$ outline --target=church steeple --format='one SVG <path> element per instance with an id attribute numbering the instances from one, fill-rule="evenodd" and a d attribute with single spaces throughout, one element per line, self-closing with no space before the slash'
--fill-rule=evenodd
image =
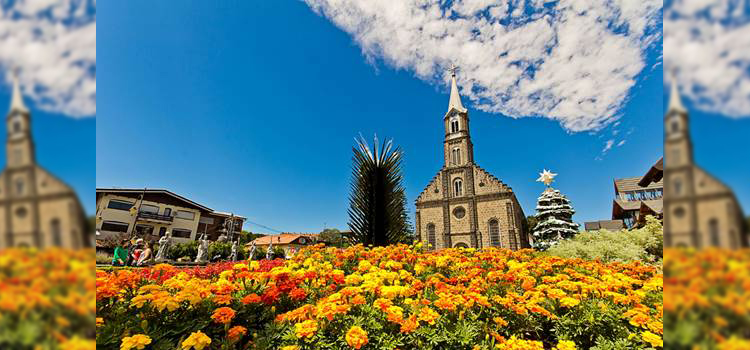
<path id="1" fill-rule="evenodd" d="M 458 68 L 453 64 L 450 69 L 451 73 L 451 89 L 448 110 L 444 118 L 445 133 L 444 148 L 444 158 L 446 167 L 461 167 L 473 163 L 473 145 L 470 138 L 469 131 L 469 122 L 468 111 L 462 104 L 456 81 L 456 72 Z"/>
<path id="2" fill-rule="evenodd" d="M 8 115 L 6 119 L 7 140 L 6 145 L 6 155 L 7 167 L 11 169 L 16 168 L 24 168 L 35 164 L 35 156 L 34 145 L 31 133 L 31 127 L 30 112 L 24 103 L 17 72 L 18 71 L 14 71 L 12 77 L 12 92 Z"/>
<path id="3" fill-rule="evenodd" d="M 677 84 L 677 80 L 673 74 L 670 84 L 671 86 L 670 96 L 668 106 L 668 112 L 671 111 L 686 113 L 687 111 L 682 103 Z"/>
<path id="4" fill-rule="evenodd" d="M 678 87 L 676 78 L 672 75 L 669 100 L 664 122 L 665 140 L 664 159 L 666 163 L 666 168 L 679 167 L 693 164 L 693 157 L 692 144 L 689 132 L 689 123 L 687 110 L 682 103 Z"/>
<path id="5" fill-rule="evenodd" d="M 450 69 L 451 73 L 451 88 L 449 104 L 449 112 L 451 109 L 455 109 L 461 112 L 466 112 L 466 110 L 463 106 L 461 100 L 456 81 L 456 70 L 459 68 L 454 65 L 452 65 Z"/>
<path id="6" fill-rule="evenodd" d="M 28 113 L 29 112 L 28 108 L 24 104 L 22 92 L 21 92 L 17 69 L 14 69 L 12 75 L 12 94 L 10 108 L 9 113 L 11 114 L 14 112 Z"/>

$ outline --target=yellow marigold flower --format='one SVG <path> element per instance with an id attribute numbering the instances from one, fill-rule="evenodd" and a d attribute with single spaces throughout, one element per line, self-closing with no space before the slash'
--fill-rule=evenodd
<path id="1" fill-rule="evenodd" d="M 368 336 L 367 332 L 358 326 L 352 326 L 346 334 L 345 339 L 348 345 L 355 349 L 359 349 L 368 343 Z"/>
<path id="2" fill-rule="evenodd" d="M 234 310 L 228 307 L 223 307 L 216 309 L 213 313 L 211 317 L 216 323 L 226 324 L 230 323 L 236 314 Z"/>
<path id="3" fill-rule="evenodd" d="M 121 343 L 120 350 L 125 350 L 136 349 L 141 350 L 145 348 L 145 346 L 151 343 L 151 338 L 143 334 L 137 334 L 132 336 L 123 338 Z"/>
<path id="4" fill-rule="evenodd" d="M 560 304 L 565 307 L 573 307 L 579 304 L 580 302 L 579 300 L 571 297 L 565 297 L 561 299 L 560 300 Z"/>
<path id="5" fill-rule="evenodd" d="M 197 350 L 202 350 L 210 344 L 211 344 L 211 339 L 207 335 L 200 331 L 192 332 L 189 337 L 182 342 L 181 347 L 182 350 L 194 349 Z"/>
<path id="6" fill-rule="evenodd" d="M 366 272 L 370 270 L 372 266 L 372 264 L 367 260 L 361 260 L 358 265 L 358 270 L 361 272 Z"/>
<path id="7" fill-rule="evenodd" d="M 748 340 L 737 338 L 733 336 L 729 339 L 719 344 L 718 347 L 719 350 L 742 350 L 750 348 L 750 341 Z"/>
<path id="8" fill-rule="evenodd" d="M 318 327 L 318 323 L 314 320 L 307 320 L 300 323 L 295 323 L 295 332 L 298 338 L 308 338 L 314 335 L 317 331 Z"/>
<path id="9" fill-rule="evenodd" d="M 100 317 L 97 317 L 96 320 L 96 327 L 100 327 L 100 326 L 104 325 L 104 319 Z"/>
<path id="10" fill-rule="evenodd" d="M 641 333 L 642 339 L 655 347 L 663 347 L 663 341 L 661 337 L 649 331 L 645 331 Z"/>
<path id="11" fill-rule="evenodd" d="M 560 350 L 577 350 L 576 346 L 574 342 L 569 340 L 560 340 L 557 345 L 555 349 Z"/>
<path id="12" fill-rule="evenodd" d="M 75 335 L 74 337 L 59 344 L 59 350 L 90 350 L 96 348 L 96 340 L 82 339 Z"/>
<path id="13" fill-rule="evenodd" d="M 281 350 L 299 350 L 300 348 L 299 346 L 295 345 L 289 345 L 281 348 Z"/>

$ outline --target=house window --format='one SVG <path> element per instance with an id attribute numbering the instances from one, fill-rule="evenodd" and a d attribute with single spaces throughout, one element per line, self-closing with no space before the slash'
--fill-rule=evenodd
<path id="1" fill-rule="evenodd" d="M 137 226 L 136 224 L 135 231 L 140 235 L 150 235 L 152 234 L 154 230 L 154 226 L 138 224 Z"/>
<path id="2" fill-rule="evenodd" d="M 454 196 L 459 197 L 457 196 L 462 196 L 462 180 L 459 178 L 458 178 L 454 180 Z"/>
<path id="3" fill-rule="evenodd" d="M 679 121 L 675 119 L 671 123 L 671 132 L 674 133 L 678 132 L 679 130 Z"/>
<path id="4" fill-rule="evenodd" d="M 18 120 L 17 120 L 13 122 L 13 132 L 16 133 L 20 133 L 21 131 L 21 122 Z"/>
<path id="5" fill-rule="evenodd" d="M 489 221 L 488 226 L 489 234 L 490 238 L 490 242 L 492 246 L 499 247 L 501 246 L 500 236 L 499 229 L 499 224 L 497 220 L 493 219 Z"/>
<path id="6" fill-rule="evenodd" d="M 139 211 L 143 213 L 145 213 L 158 214 L 159 210 L 159 207 L 157 206 L 146 204 L 141 204 L 139 208 Z"/>
<path id="7" fill-rule="evenodd" d="M 431 223 L 427 225 L 427 239 L 430 246 L 430 249 L 435 249 L 436 247 L 436 234 L 435 225 Z"/>
<path id="8" fill-rule="evenodd" d="M 674 187 L 675 195 L 681 195 L 682 193 L 682 183 L 680 179 L 675 179 L 674 182 Z"/>
<path id="9" fill-rule="evenodd" d="M 709 232 L 711 243 L 711 245 L 716 247 L 720 246 L 719 224 L 719 223 L 717 219 L 711 219 L 709 222 Z"/>
<path id="10" fill-rule="evenodd" d="M 164 211 L 163 215 L 166 216 L 171 216 L 172 212 L 172 209 L 170 208 L 165 208 Z"/>
<path id="11" fill-rule="evenodd" d="M 50 230 L 53 242 L 53 245 L 58 247 L 62 246 L 62 236 L 60 220 L 56 218 L 52 220 L 51 221 L 50 226 Z"/>
<path id="12" fill-rule="evenodd" d="M 176 213 L 175 217 L 182 219 L 189 220 L 194 220 L 195 218 L 195 213 L 193 212 L 181 210 L 177 210 Z"/>
<path id="13" fill-rule="evenodd" d="M 110 200 L 107 207 L 109 209 L 121 210 L 126 211 L 130 210 L 133 206 L 133 203 L 117 200 Z"/>
<path id="14" fill-rule="evenodd" d="M 123 222 L 113 221 L 104 221 L 101 226 L 101 230 L 103 231 L 122 232 L 128 232 L 129 224 Z"/>
<path id="15" fill-rule="evenodd" d="M 459 123 L 458 119 L 454 118 L 455 119 L 452 119 L 450 123 L 451 127 L 451 133 L 455 133 L 459 131 Z"/>
<path id="16" fill-rule="evenodd" d="M 455 164 L 460 164 L 461 161 L 460 148 L 454 148 L 453 150 L 452 148 L 451 155 L 452 163 Z"/>
<path id="17" fill-rule="evenodd" d="M 680 218 L 682 218 L 685 214 L 686 213 L 684 208 L 682 207 L 677 207 L 674 211 L 674 213 L 675 217 Z"/>
<path id="18" fill-rule="evenodd" d="M 186 238 L 190 238 L 192 233 L 191 230 L 183 229 L 173 229 L 172 232 L 172 236 L 175 237 Z"/>

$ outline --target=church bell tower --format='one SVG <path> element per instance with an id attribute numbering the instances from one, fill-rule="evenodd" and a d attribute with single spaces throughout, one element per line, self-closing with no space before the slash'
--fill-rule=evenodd
<path id="1" fill-rule="evenodd" d="M 7 169 L 20 169 L 29 167 L 35 165 L 35 156 L 33 140 L 31 134 L 31 127 L 30 112 L 24 103 L 18 79 L 17 73 L 13 73 L 13 80 L 12 97 L 9 111 L 6 118 L 7 141 L 6 144 L 6 155 Z"/>
<path id="2" fill-rule="evenodd" d="M 451 66 L 451 90 L 448 110 L 444 117 L 445 136 L 444 143 L 444 163 L 446 168 L 459 167 L 468 165 L 474 163 L 473 154 L 473 145 L 470 138 L 468 111 L 462 104 L 456 81 L 456 73 L 457 67 Z"/>

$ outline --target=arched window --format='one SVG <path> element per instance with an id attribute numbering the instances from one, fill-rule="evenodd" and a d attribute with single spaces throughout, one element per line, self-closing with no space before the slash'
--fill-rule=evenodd
<path id="1" fill-rule="evenodd" d="M 671 123 L 671 132 L 674 133 L 678 132 L 679 130 L 680 124 L 679 126 L 679 121 L 675 119 Z"/>
<path id="2" fill-rule="evenodd" d="M 430 246 L 429 249 L 436 249 L 436 240 L 435 225 L 431 223 L 427 225 L 427 239 Z"/>
<path id="3" fill-rule="evenodd" d="M 455 164 L 460 164 L 461 160 L 460 148 L 456 147 L 457 148 L 453 148 L 451 152 L 452 163 Z"/>
<path id="4" fill-rule="evenodd" d="M 462 180 L 459 178 L 458 178 L 454 180 L 454 195 L 455 197 L 462 196 Z"/>
<path id="5" fill-rule="evenodd" d="M 56 218 L 51 220 L 50 226 L 50 230 L 53 242 L 53 245 L 58 247 L 62 246 L 62 236 L 60 220 Z"/>
<path id="6" fill-rule="evenodd" d="M 19 120 L 15 120 L 13 123 L 13 131 L 14 133 L 18 133 L 21 132 L 21 122 Z"/>
<path id="7" fill-rule="evenodd" d="M 709 221 L 709 232 L 711 243 L 712 246 L 716 246 L 716 247 L 720 246 L 720 241 L 719 224 L 718 220 L 714 218 Z"/>
<path id="8" fill-rule="evenodd" d="M 15 184 L 16 186 L 16 194 L 19 195 L 23 195 L 24 191 L 24 181 L 21 179 L 17 179 Z"/>
<path id="9" fill-rule="evenodd" d="M 456 244 L 455 243 L 454 248 L 468 248 L 468 245 L 466 243 L 460 242 Z"/>
<path id="10" fill-rule="evenodd" d="M 453 118 L 450 123 L 451 129 L 451 133 L 455 133 L 459 131 L 459 122 L 457 118 Z"/>
<path id="11" fill-rule="evenodd" d="M 490 238 L 490 242 L 492 246 L 500 247 L 501 245 L 499 229 L 499 224 L 497 220 L 493 219 L 489 221 L 488 225 L 488 229 Z"/>

